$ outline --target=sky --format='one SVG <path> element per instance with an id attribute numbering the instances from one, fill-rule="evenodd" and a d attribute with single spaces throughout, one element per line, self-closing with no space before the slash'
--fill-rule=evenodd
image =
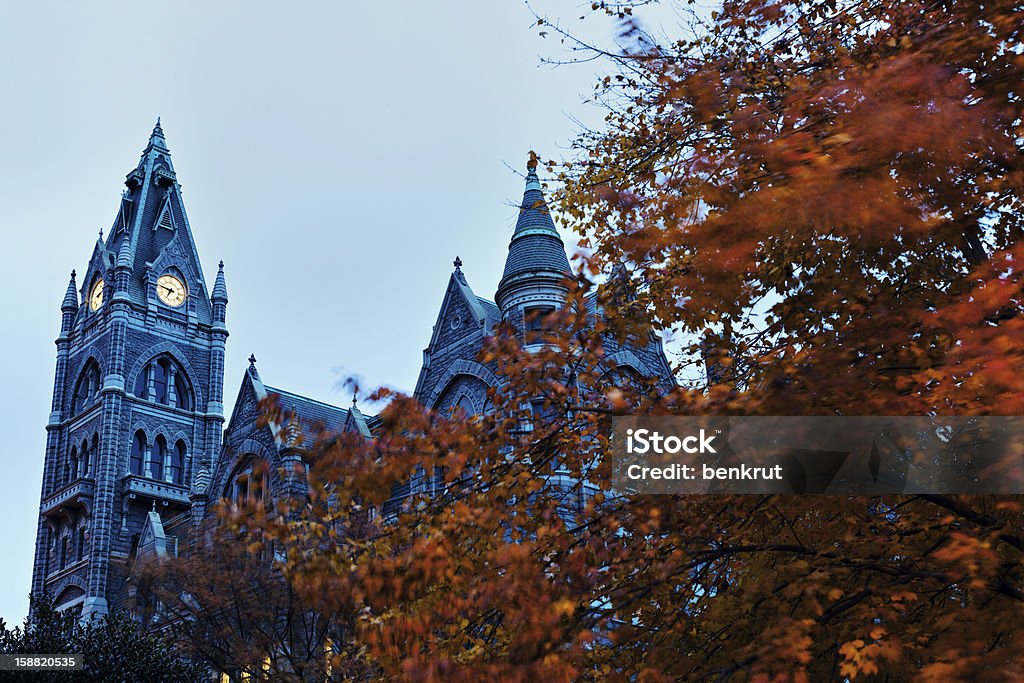
<path id="1" fill-rule="evenodd" d="M 125 174 L 135 166 L 158 115 L 166 135 L 209 288 L 223 258 L 229 293 L 225 394 L 229 413 L 251 353 L 266 384 L 343 406 L 351 401 L 338 382 L 353 373 L 367 386 L 386 385 L 412 392 L 455 256 L 477 294 L 493 298 L 517 214 L 527 153 L 534 148 L 545 158 L 564 157 L 580 122 L 599 126 L 603 112 L 584 101 L 602 64 L 550 67 L 541 60 L 569 56 L 555 38 L 538 36 L 530 8 L 518 0 L 413 2 L 398 0 L 386 3 L 177 2 L 173 3 L 5 3 L 0 9 L 0 226 L 6 245 L 6 266 L 0 269 L 2 387 L 0 402 L 7 428 L 0 485 L 0 617 L 18 624 L 26 613 L 45 443 L 62 300 L 72 268 L 84 271 L 98 232 L 114 222 Z M 574 23 L 584 4 L 552 0 L 533 6 Z M 613 36 L 614 25 L 597 28 L 599 38 Z"/>

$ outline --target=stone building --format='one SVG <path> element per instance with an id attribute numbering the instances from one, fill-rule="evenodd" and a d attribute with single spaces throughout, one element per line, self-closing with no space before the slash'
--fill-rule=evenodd
<path id="1" fill-rule="evenodd" d="M 250 486 L 260 486 L 268 496 L 282 495 L 296 483 L 247 477 L 264 460 L 274 473 L 303 458 L 299 434 L 322 424 L 333 430 L 353 430 L 371 439 L 379 423 L 374 416 L 316 401 L 263 383 L 252 357 L 225 425 L 223 390 L 227 295 L 223 264 L 218 268 L 212 290 L 208 290 L 164 134 L 158 121 L 136 167 L 128 175 L 112 229 L 98 240 L 81 279 L 73 271 L 62 304 L 53 397 L 47 437 L 32 586 L 32 594 L 51 593 L 61 607 L 96 615 L 130 604 L 132 566 L 138 556 L 174 554 L 189 526 L 202 520 L 211 501 L 248 495 Z M 488 412 L 487 389 L 499 383 L 493 371 L 476 360 L 482 344 L 502 320 L 521 326 L 563 303 L 570 269 L 564 246 L 544 201 L 533 160 L 528 170 L 526 188 L 503 274 L 493 301 L 473 292 L 457 258 L 424 357 L 414 395 L 426 405 L 443 410 L 458 406 L 470 413 Z M 619 367 L 671 385 L 671 369 L 655 335 L 639 344 L 618 349 L 609 339 L 609 357 Z M 261 426 L 257 422 L 259 400 L 274 395 L 295 417 L 294 424 Z M 595 297 L 589 298 L 588 308 L 599 314 Z"/>

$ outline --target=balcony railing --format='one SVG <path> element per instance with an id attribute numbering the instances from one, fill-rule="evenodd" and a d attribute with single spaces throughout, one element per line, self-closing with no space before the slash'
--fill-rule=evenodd
<path id="1" fill-rule="evenodd" d="M 95 484 L 93 480 L 80 478 L 72 482 L 52 495 L 43 502 L 40 509 L 43 515 L 51 515 L 58 514 L 62 508 L 82 508 L 87 509 L 91 507 L 95 491 Z"/>
<path id="2" fill-rule="evenodd" d="M 184 505 L 189 505 L 189 490 L 188 486 L 143 477 L 136 475 L 130 475 L 125 478 L 124 492 Z"/>

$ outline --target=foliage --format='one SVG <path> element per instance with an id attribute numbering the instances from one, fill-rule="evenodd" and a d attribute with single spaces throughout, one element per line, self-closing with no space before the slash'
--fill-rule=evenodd
<path id="1" fill-rule="evenodd" d="M 348 665 L 328 669 L 326 653 L 330 648 L 346 653 L 342 612 L 333 606 L 321 611 L 312 603 L 302 599 L 274 562 L 274 550 L 259 542 L 256 535 L 233 533 L 227 526 L 216 523 L 197 527 L 185 556 L 148 564 L 143 573 L 140 588 L 159 609 L 154 611 L 153 622 L 182 652 L 218 671 L 246 680 L 303 681 L 345 680 L 364 672 L 353 658 L 346 658 Z M 259 524 L 262 502 L 253 501 L 239 510 L 225 506 L 221 514 L 238 516 L 249 524 Z"/>
<path id="2" fill-rule="evenodd" d="M 491 338 L 482 358 L 503 380 L 490 394 L 495 412 L 481 417 L 436 414 L 410 398 L 385 391 L 380 435 L 371 441 L 345 435 L 309 446 L 309 497 L 282 500 L 275 510 L 225 511 L 227 526 L 256 552 L 279 552 L 275 567 L 302 604 L 344 627 L 345 648 L 329 664 L 392 680 L 815 680 L 872 676 L 926 681 L 1024 678 L 1019 617 L 1024 600 L 1024 519 L 1019 498 L 922 495 L 874 499 L 852 496 L 614 496 L 609 490 L 608 415 L 618 412 L 702 414 L 1020 414 L 1024 406 L 1021 211 L 1021 23 L 1015 2 L 730 1 L 708 19 L 695 14 L 693 36 L 659 43 L 632 22 L 629 4 L 594 4 L 622 18 L 623 53 L 606 55 L 618 69 L 599 88 L 610 109 L 606 129 L 581 136 L 578 159 L 561 168 L 560 206 L 588 249 L 565 309 L 551 315 L 546 347 L 526 351 L 509 327 Z M 645 338 L 647 322 L 697 338 L 682 361 L 708 364 L 708 386 L 664 390 L 609 366 L 605 346 L 617 340 Z M 603 318 L 590 314 L 584 300 L 599 278 Z M 412 480 L 410 495 L 391 503 L 392 493 Z M 290 418 L 271 408 L 266 419 L 285 425 Z"/>
<path id="3" fill-rule="evenodd" d="M 0 652 L 7 654 L 81 654 L 85 665 L 83 671 L 4 672 L 4 681 L 95 681 L 104 683 L 146 681 L 157 683 L 193 683 L 203 678 L 204 669 L 183 659 L 167 644 L 154 635 L 143 633 L 132 620 L 123 614 L 114 614 L 84 622 L 74 610 L 58 611 L 49 596 L 32 596 L 31 611 L 23 626 L 11 629 L 0 619 Z"/>

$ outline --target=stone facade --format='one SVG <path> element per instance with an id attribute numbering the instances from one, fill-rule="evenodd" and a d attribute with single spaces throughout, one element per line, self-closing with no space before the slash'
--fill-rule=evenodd
<path id="1" fill-rule="evenodd" d="M 74 271 L 62 304 L 52 408 L 49 418 L 32 588 L 34 594 L 50 592 L 62 607 L 93 615 L 132 604 L 132 566 L 150 556 L 176 554 L 177 540 L 206 515 L 209 503 L 225 496 L 301 494 L 304 483 L 277 473 L 301 471 L 303 445 L 316 437 L 316 429 L 350 430 L 371 438 L 379 422 L 352 406 L 346 410 L 264 385 L 252 357 L 225 428 L 223 390 L 227 295 L 222 263 L 212 291 L 208 292 L 159 120 L 136 168 L 130 172 L 115 221 L 105 240 L 101 234 L 79 287 Z M 488 412 L 487 389 L 499 383 L 494 371 L 476 361 L 484 341 L 503 320 L 522 328 L 525 314 L 564 303 L 569 266 L 563 244 L 544 201 L 536 171 L 536 159 L 532 156 L 520 214 L 494 301 L 475 295 L 456 259 L 424 359 L 414 395 L 427 406 L 445 411 L 460 407 L 470 413 Z M 606 350 L 619 369 L 672 384 L 672 373 L 657 336 L 623 349 L 607 339 Z M 273 395 L 294 418 L 289 424 L 258 425 L 259 401 Z M 600 316 L 595 298 L 589 299 L 588 310 Z"/>

